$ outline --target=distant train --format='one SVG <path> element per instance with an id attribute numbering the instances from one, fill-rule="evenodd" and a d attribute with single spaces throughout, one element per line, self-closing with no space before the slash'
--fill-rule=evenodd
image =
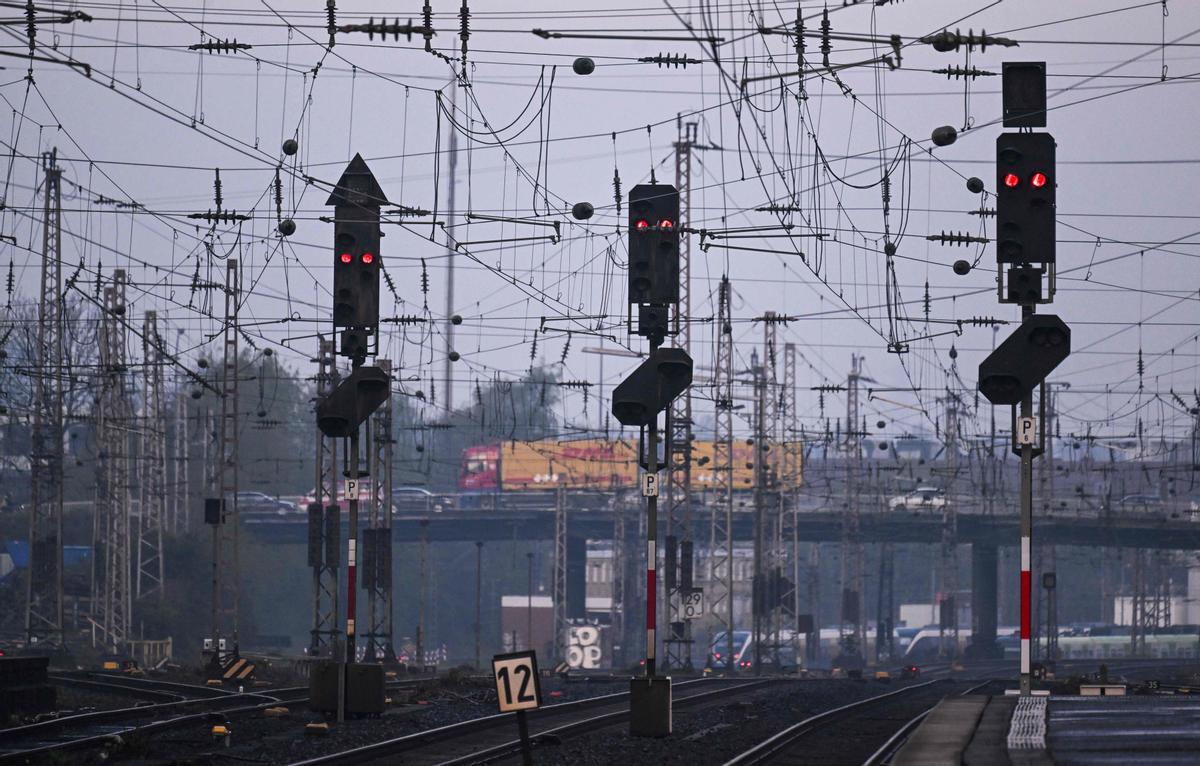
<path id="1" fill-rule="evenodd" d="M 500 443 L 467 447 L 463 453 L 458 487 L 462 493 L 496 493 L 552 490 L 559 486 L 573 490 L 616 490 L 634 488 L 638 481 L 637 443 L 623 440 L 582 439 L 578 440 L 506 441 Z M 791 442 L 773 446 L 768 453 L 767 462 L 776 487 L 783 490 L 798 488 L 802 481 L 802 452 L 800 443 Z M 692 441 L 692 487 L 698 491 L 715 489 L 718 478 L 713 441 Z M 732 484 L 735 491 L 755 490 L 755 447 L 741 439 L 733 444 Z"/>
<path id="2" fill-rule="evenodd" d="M 1060 659 L 1096 659 L 1127 658 L 1132 655 L 1131 638 L 1127 633 L 1122 635 L 1059 635 L 1058 642 Z M 1145 657 L 1160 659 L 1200 657 L 1200 636 L 1194 628 L 1190 633 L 1177 632 L 1152 634 L 1145 636 Z M 943 641 L 949 645 L 954 639 L 948 634 L 939 640 L 939 629 L 934 627 L 922 629 L 912 640 L 904 654 L 907 659 L 914 662 L 926 662 L 939 656 L 939 647 Z M 1020 646 L 1015 628 L 1004 628 L 999 631 L 997 642 L 1003 650 L 1006 658 L 1019 658 Z M 958 640 L 960 654 L 970 642 L 971 630 L 960 630 Z"/>

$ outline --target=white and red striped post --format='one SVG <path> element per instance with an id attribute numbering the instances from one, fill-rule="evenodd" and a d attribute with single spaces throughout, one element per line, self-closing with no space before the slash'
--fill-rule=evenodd
<path id="1" fill-rule="evenodd" d="M 1032 593 L 1031 550 L 1031 538 L 1023 534 L 1021 538 L 1020 607 L 1020 672 L 1021 694 L 1028 694 L 1031 677 L 1031 614 Z"/>
<path id="2" fill-rule="evenodd" d="M 1027 442 L 1020 445 L 1020 529 L 1021 541 L 1020 608 L 1020 641 L 1021 647 L 1019 691 L 1022 696 L 1032 695 L 1031 653 L 1032 563 L 1032 464 L 1034 445 Z M 1032 391 L 1023 397 L 1020 404 L 1020 414 L 1022 418 L 1031 418 L 1033 414 Z M 1022 309 L 1023 318 L 1033 314 L 1033 305 L 1024 305 Z"/>
<path id="3" fill-rule="evenodd" d="M 646 678 L 653 678 L 656 673 L 656 603 L 657 581 L 656 571 L 657 551 L 657 484 L 658 470 L 657 443 L 657 418 L 648 426 L 646 442 L 645 469 L 649 475 L 653 476 L 653 492 L 645 492 L 647 503 L 647 551 L 646 632 Z"/>

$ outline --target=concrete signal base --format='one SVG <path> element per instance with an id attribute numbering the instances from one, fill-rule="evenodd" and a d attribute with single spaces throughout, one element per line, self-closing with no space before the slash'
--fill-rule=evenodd
<path id="1" fill-rule="evenodd" d="M 637 737 L 668 737 L 672 732 L 672 694 L 670 677 L 634 677 L 630 683 L 630 735 Z"/>

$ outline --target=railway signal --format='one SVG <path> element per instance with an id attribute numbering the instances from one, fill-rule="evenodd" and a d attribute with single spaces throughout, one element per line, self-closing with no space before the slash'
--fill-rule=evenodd
<path id="1" fill-rule="evenodd" d="M 333 320 L 335 329 L 342 329 L 340 354 L 361 361 L 367 354 L 371 338 L 376 336 L 379 323 L 379 305 L 381 262 L 380 245 L 380 207 L 388 201 L 374 176 L 360 155 L 356 154 L 346 168 L 326 203 L 334 208 Z"/>
<path id="2" fill-rule="evenodd" d="M 1058 316 L 1049 314 L 1029 315 L 1011 336 L 998 347 L 979 365 L 979 390 L 991 403 L 1016 405 L 1033 391 L 1070 353 L 1070 329 Z"/>
<path id="3" fill-rule="evenodd" d="M 346 615 L 346 649 L 342 660 L 315 668 L 309 680 L 313 699 L 334 697 L 338 719 L 342 722 L 346 713 L 374 713 L 383 701 L 383 678 L 380 666 L 356 662 L 357 571 L 359 491 L 359 426 L 389 398 L 390 376 L 378 367 L 363 366 L 367 356 L 373 354 L 372 339 L 378 336 L 381 257 L 380 206 L 388 203 L 385 195 L 361 155 L 356 154 L 344 170 L 326 204 L 334 207 L 334 282 L 333 325 L 341 330 L 340 355 L 351 358 L 353 373 L 317 404 L 317 424 L 323 435 L 349 438 L 348 470 L 345 483 L 348 512 Z"/>
<path id="4" fill-rule="evenodd" d="M 641 184 L 630 189 L 628 210 L 629 258 L 629 303 L 664 305 L 679 302 L 680 264 L 679 224 L 680 196 L 676 187 L 664 184 Z"/>
<path id="5" fill-rule="evenodd" d="M 354 369 L 350 376 L 341 381 L 334 391 L 317 403 L 317 425 L 326 437 L 350 437 L 355 435 L 359 426 L 389 398 L 390 376 L 377 366 L 362 366 Z"/>
<path id="6" fill-rule="evenodd" d="M 1055 202 L 1056 198 L 1055 141 L 1050 133 L 1022 133 L 1008 132 L 998 136 L 996 147 L 997 198 L 996 215 L 997 258 L 1000 263 L 1014 264 L 1031 263 L 1055 264 Z"/>
<path id="7" fill-rule="evenodd" d="M 624 425 L 635 426 L 648 425 L 678 396 L 692 383 L 693 361 L 684 350 L 676 348 L 658 348 L 613 391 L 612 400 L 613 415 Z"/>

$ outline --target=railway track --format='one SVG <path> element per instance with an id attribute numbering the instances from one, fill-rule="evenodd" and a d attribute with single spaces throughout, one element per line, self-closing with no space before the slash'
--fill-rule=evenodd
<path id="1" fill-rule="evenodd" d="M 48 676 L 49 681 L 56 685 L 73 687 L 114 693 L 146 699 L 169 701 L 180 701 L 190 699 L 226 697 L 237 693 L 224 688 L 196 685 L 143 677 L 125 676 L 89 671 L 73 673 L 53 673 Z"/>
<path id="2" fill-rule="evenodd" d="M 149 735 L 208 721 L 214 713 L 226 717 L 256 712 L 275 705 L 303 703 L 308 700 L 308 687 L 285 687 L 240 693 L 219 688 L 148 679 L 114 677 L 98 680 L 84 676 L 64 676 L 62 682 L 138 695 L 154 694 L 180 696 L 184 698 L 123 708 L 70 715 L 0 730 L 0 764 L 39 764 L 54 756 L 113 745 L 134 734 Z M 430 680 L 422 678 L 389 682 L 386 687 L 390 690 L 408 687 Z"/>
<path id="3" fill-rule="evenodd" d="M 392 763 L 401 755 L 406 766 L 486 763 L 508 757 L 519 750 L 513 715 L 497 715 L 477 718 L 368 745 L 328 754 L 297 762 L 291 766 L 345 766 L 374 763 Z M 622 723 L 628 718 L 629 693 L 622 692 L 542 708 L 529 714 L 530 735 L 535 745 L 541 740 L 559 739 Z M 675 692 L 685 692 L 674 697 L 673 706 L 680 707 L 726 698 L 732 693 L 749 691 L 774 683 L 776 679 L 763 679 L 738 682 L 710 679 L 695 679 L 674 684 Z"/>
<path id="4" fill-rule="evenodd" d="M 962 681 L 935 679 L 914 684 L 838 707 L 809 717 L 789 727 L 729 760 L 723 766 L 838 766 L 842 764 L 858 766 L 877 756 L 881 744 L 895 741 L 900 731 L 911 731 L 928 712 L 948 693 L 969 694 L 994 682 Z M 849 736 L 845 726 L 832 726 L 854 720 L 853 736 Z"/>

